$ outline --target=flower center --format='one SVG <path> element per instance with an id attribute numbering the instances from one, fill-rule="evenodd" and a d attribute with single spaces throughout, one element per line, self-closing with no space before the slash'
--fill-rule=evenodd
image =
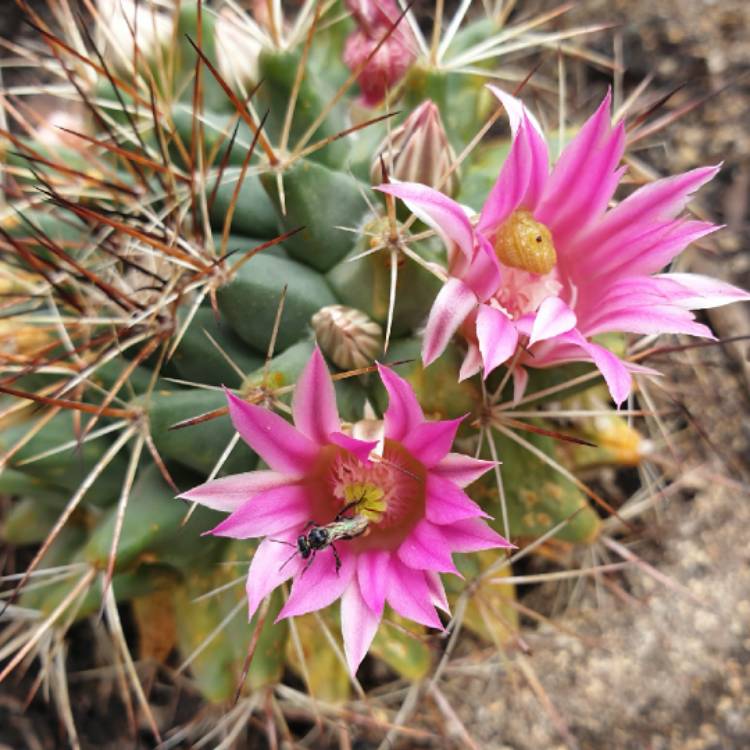
<path id="1" fill-rule="evenodd" d="M 558 279 L 557 269 L 553 269 L 551 273 L 541 276 L 511 267 L 503 270 L 502 285 L 495 294 L 495 298 L 502 308 L 512 320 L 516 320 L 526 314 L 536 312 L 543 300 L 549 297 L 560 296 L 563 285 Z"/>
<path id="2" fill-rule="evenodd" d="M 540 275 L 548 274 L 555 266 L 557 257 L 550 230 L 543 224 L 535 220 L 529 211 L 517 210 L 497 230 L 494 243 L 495 252 L 501 263 L 505 266 Z"/>
<path id="3" fill-rule="evenodd" d="M 424 514 L 425 469 L 400 444 L 390 440 L 385 440 L 382 457 L 374 456 L 370 462 L 363 462 L 350 453 L 340 450 L 331 455 L 317 485 L 315 521 L 319 524 L 331 523 L 346 508 L 345 517 L 363 516 L 368 522 L 365 532 L 346 542 L 359 550 L 373 548 L 392 549 L 398 546 Z"/>

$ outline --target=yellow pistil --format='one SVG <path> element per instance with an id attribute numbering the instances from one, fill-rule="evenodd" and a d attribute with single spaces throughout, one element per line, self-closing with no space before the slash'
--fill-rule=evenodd
<path id="1" fill-rule="evenodd" d="M 373 483 L 352 483 L 345 486 L 343 490 L 345 504 L 357 503 L 354 510 L 372 522 L 377 523 L 381 518 L 387 507 L 384 490 Z"/>
<path id="2" fill-rule="evenodd" d="M 499 260 L 504 265 L 540 275 L 545 275 L 553 269 L 557 260 L 556 252 L 550 231 L 545 225 L 534 219 L 530 212 L 518 209 L 507 219 L 497 231 L 494 243 L 494 249 Z"/>

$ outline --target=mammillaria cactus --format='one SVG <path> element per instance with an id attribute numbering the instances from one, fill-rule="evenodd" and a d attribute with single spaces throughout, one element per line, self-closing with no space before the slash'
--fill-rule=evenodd
<path id="1" fill-rule="evenodd" d="M 51 3 L 51 17 L 27 10 L 38 44 L 30 53 L 57 78 L 48 91 L 77 100 L 84 115 L 52 144 L 29 102 L 5 96 L 5 198 L 1 222 L 4 325 L 0 382 L 0 491 L 15 498 L 1 530 L 6 544 L 34 546 L 29 565 L 11 580 L 3 613 L 18 634 L 0 645 L 4 680 L 31 655 L 56 660 L 72 623 L 100 611 L 150 730 L 161 737 L 122 627 L 122 611 L 135 623 L 141 656 L 179 662 L 203 697 L 227 712 L 203 737 L 232 737 L 236 719 L 263 710 L 275 727 L 302 692 L 336 705 L 364 692 L 354 675 L 364 658 L 368 689 L 394 673 L 414 683 L 440 672 L 462 626 L 501 648 L 519 628 L 513 585 L 494 586 L 519 554 L 596 544 L 612 505 L 578 478 L 572 446 L 595 448 L 600 432 L 627 433 L 629 451 L 597 452 L 597 460 L 630 465 L 641 456 L 638 433 L 615 408 L 596 406 L 574 434 L 558 430 L 551 404 L 601 392 L 600 372 L 618 406 L 652 370 L 636 361 L 625 333 L 711 335 L 688 310 L 749 298 L 741 289 L 685 273 L 653 275 L 714 225 L 683 218 L 684 202 L 716 169 L 707 168 L 647 185 L 607 211 L 623 172 L 624 125 L 612 122 L 608 98 L 576 131 L 550 174 L 547 145 L 532 108 L 527 72 L 496 67 L 503 52 L 535 51 L 593 29 L 536 32 L 555 12 L 514 26 L 461 3 L 451 23 L 436 17 L 432 41 L 424 39 L 410 9 L 394 2 L 304 2 L 292 18 L 276 3 L 253 3 L 252 12 L 199 1 L 90 5 L 91 18 L 76 17 Z M 167 648 L 151 648 L 152 619 L 169 622 Z M 480 139 L 505 112 L 510 125 L 508 137 Z M 63 671 L 55 677 L 62 715 L 69 716 Z M 434 631 L 450 624 L 449 646 Z M 75 724 L 65 726 L 75 746 Z"/>

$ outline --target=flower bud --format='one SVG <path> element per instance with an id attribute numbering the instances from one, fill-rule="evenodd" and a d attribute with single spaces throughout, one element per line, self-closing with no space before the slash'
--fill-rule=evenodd
<path id="1" fill-rule="evenodd" d="M 420 105 L 401 125 L 390 133 L 379 146 L 372 163 L 370 172 L 372 184 L 377 185 L 383 182 L 381 158 L 387 169 L 389 176 L 400 181 L 416 182 L 438 189 L 447 194 L 454 195 L 459 185 L 455 170 L 445 179 L 455 159 L 455 154 L 448 140 L 439 109 L 430 99 Z"/>
<path id="2" fill-rule="evenodd" d="M 388 90 L 401 80 L 416 58 L 416 45 L 412 32 L 403 19 L 388 36 L 389 29 L 398 20 L 400 12 L 395 0 L 346 0 L 346 4 L 357 24 L 357 29 L 347 38 L 343 55 L 344 62 L 353 71 L 359 68 L 387 34 L 386 39 L 358 75 L 357 79 L 362 93 L 360 102 L 367 107 L 377 106 L 384 98 Z"/>
<path id="3" fill-rule="evenodd" d="M 331 305 L 321 308 L 312 318 L 311 323 L 321 349 L 338 368 L 348 370 L 369 366 L 382 350 L 383 344 L 382 328 L 362 311 L 342 305 Z"/>

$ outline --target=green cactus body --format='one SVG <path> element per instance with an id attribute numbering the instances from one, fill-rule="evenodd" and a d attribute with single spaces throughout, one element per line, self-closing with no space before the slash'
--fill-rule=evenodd
<path id="1" fill-rule="evenodd" d="M 257 107 L 261 112 L 268 110 L 267 126 L 275 141 L 281 136 L 287 108 L 301 56 L 298 52 L 265 50 L 260 53 L 259 64 L 260 74 L 263 84 L 258 92 Z M 308 67 L 308 71 L 299 88 L 290 133 L 289 143 L 293 146 L 305 133 L 312 124 L 334 91 L 330 89 L 327 80 L 319 76 L 315 70 Z M 346 119 L 340 106 L 334 109 L 312 135 L 311 143 L 333 135 L 346 128 Z M 312 154 L 312 158 L 334 168 L 342 167 L 347 153 L 347 145 L 339 140 Z"/>
<path id="2" fill-rule="evenodd" d="M 149 416 L 150 429 L 156 446 L 163 457 L 205 475 L 212 471 L 234 437 L 234 430 L 228 418 L 215 418 L 190 427 L 171 429 L 176 424 L 196 416 L 226 408 L 226 398 L 221 390 L 183 389 L 178 391 L 161 391 L 153 393 L 145 406 Z M 241 442 L 234 449 L 224 465 L 224 471 L 230 473 L 250 470 L 255 466 L 255 455 Z"/>
<path id="3" fill-rule="evenodd" d="M 286 212 L 282 211 L 281 202 L 275 176 L 271 171 L 261 176 L 262 184 L 278 209 L 280 229 L 284 231 L 300 230 L 285 242 L 285 246 L 291 256 L 319 271 L 326 271 L 345 257 L 354 244 L 356 235 L 339 227 L 356 229 L 367 208 L 366 197 L 370 191 L 366 186 L 345 172 L 334 171 L 323 165 L 306 159 L 300 159 L 282 174 Z"/>
<path id="4" fill-rule="evenodd" d="M 244 373 L 252 372 L 262 364 L 263 359 L 260 354 L 248 349 L 244 342 L 236 336 L 223 319 L 218 320 L 213 310 L 203 307 L 198 309 L 179 346 L 172 358 L 172 363 L 182 379 L 197 383 L 215 385 L 234 385 L 241 379 L 237 369 Z"/>
<path id="5" fill-rule="evenodd" d="M 502 478 L 504 483 L 511 538 L 533 540 L 546 533 L 558 524 L 565 523 L 555 536 L 562 541 L 587 544 L 596 540 L 601 528 L 600 518 L 592 508 L 582 490 L 552 467 L 509 438 L 494 432 L 492 434 L 498 456 L 502 457 Z M 494 477 L 489 476 L 472 486 L 469 493 L 495 516 L 494 526 L 503 534 L 501 502 Z M 523 439 L 556 462 L 559 458 L 554 439 L 541 435 L 523 432 Z"/>
<path id="6" fill-rule="evenodd" d="M 229 703 L 237 691 L 251 637 L 259 621 L 258 615 L 248 625 L 244 604 L 244 593 L 241 586 L 196 603 L 195 597 L 229 582 L 228 575 L 218 569 L 215 574 L 193 574 L 183 585 L 174 589 L 172 595 L 177 614 L 176 621 L 177 641 L 182 653 L 188 656 L 201 649 L 190 664 L 192 676 L 204 697 L 213 703 Z M 278 682 L 283 672 L 288 625 L 284 623 L 274 624 L 274 620 L 281 607 L 281 597 L 276 593 L 272 598 L 256 645 L 245 688 L 250 691 Z M 204 642 L 229 616 L 229 620 L 219 637 L 214 637 L 208 643 Z"/>
<path id="7" fill-rule="evenodd" d="M 210 555 L 213 547 L 221 546 L 222 540 L 216 539 L 198 551 L 180 541 L 190 539 L 215 525 L 219 518 L 215 513 L 204 508 L 197 508 L 186 523 L 188 506 L 175 500 L 173 490 L 168 486 L 155 467 L 151 466 L 142 472 L 132 491 L 118 544 L 117 559 L 118 569 L 128 569 L 142 556 L 148 555 L 150 561 L 177 560 L 205 558 Z M 96 568 L 104 568 L 109 558 L 114 529 L 117 521 L 117 511 L 113 508 L 94 528 L 83 551 L 84 558 Z"/>
<path id="8" fill-rule="evenodd" d="M 10 465 L 25 474 L 39 478 L 45 483 L 72 492 L 76 490 L 99 460 L 103 458 L 109 445 L 106 437 L 88 441 L 77 446 L 78 434 L 71 414 L 62 412 L 56 415 L 14 454 Z M 115 500 L 119 494 L 125 470 L 126 458 L 119 454 L 110 463 L 106 471 L 99 476 L 86 495 L 85 501 L 98 505 L 106 505 Z M 13 449 L 30 428 L 23 422 L 4 429 L 0 437 L 0 448 L 6 450 Z M 72 444 L 69 448 L 35 459 L 66 444 Z"/>

